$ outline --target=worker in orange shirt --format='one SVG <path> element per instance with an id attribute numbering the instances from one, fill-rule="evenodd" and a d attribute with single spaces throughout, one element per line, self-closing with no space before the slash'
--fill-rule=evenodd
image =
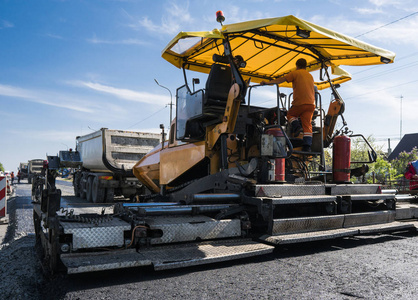
<path id="1" fill-rule="evenodd" d="M 259 84 L 263 85 L 280 84 L 286 81 L 287 82 L 292 83 L 293 91 L 293 99 L 291 108 L 287 111 L 287 117 L 288 121 L 291 125 L 291 131 L 294 137 L 298 137 L 303 128 L 303 147 L 302 151 L 311 152 L 312 136 L 312 119 L 315 108 L 315 97 L 314 80 L 311 74 L 306 70 L 307 64 L 305 59 L 302 58 L 297 60 L 296 65 L 296 70 L 276 79 L 267 82 L 263 81 Z M 302 125 L 302 129 L 298 119 L 300 118 Z"/>

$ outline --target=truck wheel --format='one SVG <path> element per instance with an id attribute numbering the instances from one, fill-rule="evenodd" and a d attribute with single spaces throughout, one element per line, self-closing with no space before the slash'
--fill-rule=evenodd
<path id="1" fill-rule="evenodd" d="M 74 193 L 76 197 L 80 197 L 81 195 L 81 191 L 80 184 L 81 174 L 78 172 L 77 171 L 74 175 L 73 181 Z"/>
<path id="2" fill-rule="evenodd" d="M 95 203 L 104 203 L 105 197 L 105 189 L 99 186 L 99 179 L 96 175 L 96 177 L 94 177 L 92 184 L 92 201 Z"/>
<path id="3" fill-rule="evenodd" d="M 80 196 L 82 199 L 86 199 L 87 193 L 86 194 L 88 180 L 88 176 L 87 173 L 81 173 L 80 176 L 80 183 L 79 187 L 80 191 Z"/>
<path id="4" fill-rule="evenodd" d="M 107 188 L 106 191 L 106 198 L 105 202 L 108 203 L 113 203 L 114 201 L 114 188 Z"/>
<path id="5" fill-rule="evenodd" d="M 47 256 L 49 264 L 49 271 L 51 275 L 54 275 L 60 272 L 61 267 L 59 255 L 59 248 L 58 227 L 58 220 L 55 219 L 53 223 L 54 223 L 54 225 L 50 224 L 51 225 L 49 229 L 50 233 L 49 247 L 48 252 L 48 256 Z"/>
<path id="6" fill-rule="evenodd" d="M 34 210 L 33 213 L 33 218 L 35 234 L 35 246 L 40 247 L 42 247 L 41 242 L 41 234 L 42 230 L 41 225 L 41 220 L 37 213 Z"/>
<path id="7" fill-rule="evenodd" d="M 88 176 L 87 183 L 87 191 L 86 198 L 88 202 L 92 202 L 92 192 L 93 182 L 93 178 L 91 175 L 89 178 Z"/>

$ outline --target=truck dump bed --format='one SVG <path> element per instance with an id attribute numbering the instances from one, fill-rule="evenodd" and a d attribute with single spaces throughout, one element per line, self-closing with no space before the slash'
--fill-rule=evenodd
<path id="1" fill-rule="evenodd" d="M 42 170 L 43 166 L 44 159 L 33 159 L 28 162 L 28 167 L 29 173 L 34 174 L 40 174 Z"/>
<path id="2" fill-rule="evenodd" d="M 119 172 L 130 171 L 137 162 L 147 153 L 161 142 L 161 134 L 114 130 L 110 130 L 106 128 L 101 129 L 88 135 L 76 137 L 77 149 L 80 153 L 84 168 L 88 169 L 95 172 Z"/>

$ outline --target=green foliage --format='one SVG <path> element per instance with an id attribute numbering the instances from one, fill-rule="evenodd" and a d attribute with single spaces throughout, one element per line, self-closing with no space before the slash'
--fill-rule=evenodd
<path id="1" fill-rule="evenodd" d="M 396 159 L 392 160 L 391 164 L 396 171 L 397 175 L 402 175 L 406 172 L 406 168 L 408 164 L 408 163 L 413 161 L 418 160 L 418 148 L 414 147 L 411 152 L 406 152 L 404 151 L 400 153 Z"/>
<path id="2" fill-rule="evenodd" d="M 356 162 L 365 162 L 369 160 L 369 151 L 371 151 L 369 147 L 364 141 L 362 138 L 352 138 L 351 141 L 351 161 Z M 370 136 L 366 138 L 369 143 L 375 151 L 377 153 L 381 155 L 383 155 L 382 146 L 379 146 L 375 144 L 376 140 L 373 136 Z M 362 165 L 360 164 L 353 164 L 352 168 L 358 167 Z"/>
<path id="3" fill-rule="evenodd" d="M 4 168 L 1 162 L 0 163 L 0 171 L 4 172 Z"/>
<path id="4" fill-rule="evenodd" d="M 401 152 L 398 156 L 398 158 L 391 161 L 392 162 L 387 161 L 386 155 L 382 149 L 384 147 L 376 145 L 376 140 L 373 136 L 369 136 L 367 139 L 369 143 L 378 155 L 375 163 L 368 163 L 369 167 L 369 171 L 366 175 L 365 178 L 368 183 L 373 183 L 373 175 L 375 183 L 385 183 L 390 180 L 393 181 L 403 177 L 409 162 L 418 160 L 418 150 L 416 147 L 410 152 Z M 351 138 L 351 162 L 367 162 L 369 159 L 369 154 L 370 148 L 364 141 L 362 138 Z M 332 149 L 326 149 L 325 154 L 325 158 L 328 170 L 332 168 Z M 363 163 L 353 163 L 350 168 L 360 167 Z M 354 182 L 358 180 L 357 178 L 350 179 Z"/>
<path id="5" fill-rule="evenodd" d="M 393 180 L 400 176 L 398 175 L 396 171 L 393 167 L 391 163 L 386 160 L 383 156 L 379 155 L 377 158 L 376 162 L 371 165 L 368 175 L 366 178 L 368 183 L 373 183 L 373 175 L 371 174 L 374 174 L 376 184 L 377 183 L 384 183 L 388 181 L 389 180 Z M 403 174 L 400 175 L 401 177 Z"/>

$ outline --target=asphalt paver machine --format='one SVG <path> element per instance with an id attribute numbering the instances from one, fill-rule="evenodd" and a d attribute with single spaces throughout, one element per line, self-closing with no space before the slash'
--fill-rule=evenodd
<path id="1" fill-rule="evenodd" d="M 350 140 L 353 136 L 343 119 L 343 128 L 335 131 L 337 118 L 341 118 L 346 106 L 335 86 L 351 79 L 350 75 L 342 69 L 341 65 L 358 66 L 393 63 L 394 53 L 291 16 L 224 25 L 220 29 L 204 32 L 180 32 L 163 50 L 162 57 L 183 71 L 185 84 L 177 89 L 176 117 L 171 124 L 168 139 L 144 156 L 133 168 L 133 173 L 146 188 L 147 192 L 136 195 L 133 202 L 120 202 L 110 206 L 94 204 L 89 212 L 76 209 L 61 209 L 60 191 L 55 188 L 54 169 L 72 162 L 68 157 L 49 158 L 51 162 L 44 172 L 44 184 L 34 198 L 34 220 L 38 244 L 42 246 L 44 259 L 51 270 L 65 269 L 69 274 L 150 265 L 157 270 L 183 267 L 242 258 L 269 253 L 278 245 L 397 230 L 416 230 L 417 209 L 413 205 L 401 208 L 397 203 L 396 190 L 385 191 L 380 184 L 355 184 L 350 181 L 350 174 L 363 174 L 367 168 L 351 169 Z M 262 90 L 261 81 L 280 77 L 295 69 L 295 61 L 300 58 L 307 60 L 307 70 L 320 72 L 320 80 L 315 83 L 318 90 L 329 89 L 333 98 L 328 108 L 324 109 L 318 92 L 313 124 L 312 152 L 301 151 L 300 139 L 290 136 L 286 115 L 291 95 L 286 95 L 277 88 L 274 93 L 277 100 L 270 108 L 252 104 L 252 95 L 255 89 Z M 209 74 L 204 88 L 197 90 L 188 83 L 187 73 L 191 71 Z M 331 145 L 333 150 L 333 167 L 326 165 L 325 152 Z M 370 146 L 370 160 L 364 164 L 376 160 L 376 154 Z M 222 14 L 218 12 L 218 20 L 224 22 Z"/>

